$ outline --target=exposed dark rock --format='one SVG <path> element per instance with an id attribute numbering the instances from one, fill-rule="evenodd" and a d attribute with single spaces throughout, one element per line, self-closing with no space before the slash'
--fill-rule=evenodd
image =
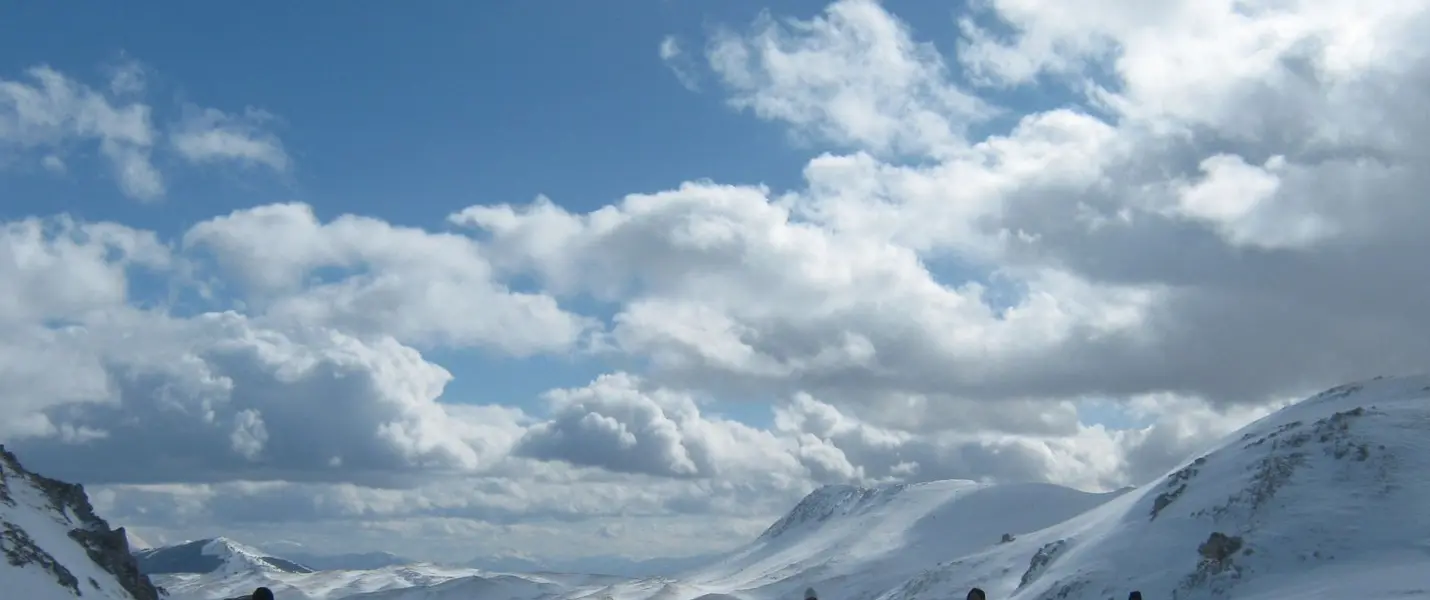
<path id="1" fill-rule="evenodd" d="M 0 519 L 0 547 L 10 565 L 18 567 L 36 565 L 50 573 L 59 585 L 68 589 L 78 596 L 83 596 L 78 586 L 79 581 L 65 566 L 61 564 L 49 553 L 35 544 L 27 532 L 10 522 Z"/>
<path id="2" fill-rule="evenodd" d="M 1218 532 L 1213 532 L 1206 541 L 1198 547 L 1198 552 L 1203 558 L 1213 562 L 1222 563 L 1231 559 L 1243 546 L 1242 538 L 1235 536 L 1231 536 Z"/>
<path id="3" fill-rule="evenodd" d="M 1290 483 L 1298 471 L 1307 464 L 1308 456 L 1318 447 L 1327 455 L 1336 459 L 1363 462 L 1378 458 L 1369 443 L 1356 440 L 1351 434 L 1351 424 L 1358 419 L 1376 412 L 1357 407 L 1318 420 L 1307 427 L 1300 421 L 1288 423 L 1245 445 L 1246 449 L 1265 446 L 1267 455 L 1253 466 L 1254 474 L 1248 487 L 1233 494 L 1222 504 L 1198 511 L 1197 515 L 1220 519 L 1240 509 L 1254 515 L 1269 506 L 1280 490 Z M 1382 471 L 1389 467 L 1385 464 L 1377 464 Z"/>
<path id="4" fill-rule="evenodd" d="M 114 575 L 118 583 L 136 600 L 159 600 L 158 590 L 140 570 L 130 552 L 123 528 L 113 529 L 96 514 L 82 486 L 48 478 L 24 469 L 15 455 L 0 445 L 0 502 L 16 507 L 12 486 L 28 483 L 45 495 L 56 515 L 73 526 L 68 533 L 69 537 L 84 547 L 89 558 L 102 569 Z M 55 576 L 58 584 L 74 592 L 76 596 L 83 596 L 77 579 L 65 566 L 58 563 L 49 553 L 35 545 L 27 533 L 14 524 L 0 520 L 6 558 L 14 566 L 37 564 Z M 91 585 L 97 587 L 97 582 L 91 581 Z"/>
<path id="5" fill-rule="evenodd" d="M 1233 560 L 1238 552 L 1242 551 L 1245 545 L 1244 540 L 1239 536 L 1233 536 L 1214 531 L 1197 549 L 1200 559 L 1194 571 L 1184 579 L 1179 589 L 1174 590 L 1173 598 L 1179 598 L 1183 592 L 1201 588 L 1206 590 L 1215 596 L 1225 595 L 1242 577 L 1242 568 Z"/>
<path id="6" fill-rule="evenodd" d="M 1030 560 L 1028 568 L 1022 576 L 1017 589 L 1021 589 L 1036 580 L 1039 575 L 1052 563 L 1066 546 L 1066 540 L 1056 540 L 1041 547 Z"/>
<path id="7" fill-rule="evenodd" d="M 1189 465 L 1169 476 L 1163 484 L 1163 490 L 1154 500 L 1149 520 L 1155 520 L 1163 510 L 1169 506 L 1187 490 L 1189 482 L 1199 473 L 1199 468 L 1206 463 L 1207 457 L 1203 456 L 1196 459 Z"/>

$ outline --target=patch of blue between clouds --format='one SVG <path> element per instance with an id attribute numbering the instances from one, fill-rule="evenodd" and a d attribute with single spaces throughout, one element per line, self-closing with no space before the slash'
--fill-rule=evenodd
<path id="1" fill-rule="evenodd" d="M 1122 430 L 1144 428 L 1153 425 L 1153 419 L 1137 416 L 1127 409 L 1125 403 L 1114 399 L 1086 399 L 1076 403 L 1077 413 L 1081 422 L 1088 425 L 1101 425 L 1111 430 Z"/>
<path id="2" fill-rule="evenodd" d="M 922 261 L 936 282 L 947 288 L 957 288 L 973 282 L 983 287 L 982 301 L 998 318 L 1002 318 L 1008 310 L 1018 305 L 1026 298 L 1027 286 L 1021 281 L 1006 275 L 991 266 L 977 264 L 949 254 L 937 254 L 922 257 Z"/>
<path id="3" fill-rule="evenodd" d="M 475 349 L 429 349 L 422 352 L 424 358 L 442 366 L 454 375 L 454 379 L 447 385 L 441 398 L 443 402 L 457 404 L 495 404 L 520 408 L 528 414 L 539 416 L 548 414 L 547 407 L 541 395 L 552 389 L 583 387 L 603 373 L 609 372 L 609 365 L 600 359 L 571 355 L 541 355 L 523 358 L 515 358 Z"/>
<path id="4" fill-rule="evenodd" d="M 974 142 L 1011 133 L 1026 115 L 1057 109 L 1067 109 L 1085 113 L 1113 123 L 1115 116 L 1089 100 L 1087 84 L 1095 85 L 1114 93 L 1123 91 L 1113 72 L 1112 54 L 1087 63 L 1073 76 L 1038 74 L 1031 82 L 983 87 L 976 84 L 975 78 L 961 68 L 959 57 L 961 35 L 956 21 L 964 17 L 995 41 L 1007 44 L 1015 43 L 1020 32 L 990 11 L 977 8 L 977 4 L 961 2 L 945 8 L 949 28 L 937 27 L 916 17 L 920 11 L 930 9 L 938 3 L 913 3 L 909 7 L 897 2 L 890 5 L 894 13 L 912 24 L 916 40 L 933 42 L 940 51 L 949 67 L 952 81 L 964 89 L 975 93 L 1000 109 L 999 113 L 988 120 L 972 124 L 968 131 L 969 139 Z"/>
<path id="5" fill-rule="evenodd" d="M 774 428 L 774 408 L 786 402 L 787 398 L 772 398 L 744 398 L 737 400 L 714 398 L 708 399 L 699 405 L 703 416 L 707 418 L 722 418 L 742 423 L 751 427 L 768 430 Z"/>

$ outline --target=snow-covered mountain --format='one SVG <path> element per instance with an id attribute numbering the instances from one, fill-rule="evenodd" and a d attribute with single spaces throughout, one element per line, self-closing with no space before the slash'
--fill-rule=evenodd
<path id="1" fill-rule="evenodd" d="M 721 561 L 673 579 L 619 584 L 592 594 L 623 600 L 689 600 L 707 596 L 751 600 L 793 598 L 809 585 L 831 600 L 908 600 L 961 598 L 971 585 L 984 588 L 991 598 L 1018 600 L 1066 600 L 1120 598 L 1137 589 L 1150 598 L 1234 598 L 1242 599 L 1430 596 L 1424 572 L 1430 565 L 1430 523 L 1422 515 L 1430 500 L 1430 388 L 1430 376 L 1379 379 L 1333 388 L 1252 424 L 1148 485 L 1098 497 L 1052 486 L 945 482 L 877 488 L 827 487 L 813 493 L 750 545 Z"/>
<path id="2" fill-rule="evenodd" d="M 142 571 L 152 576 L 172 574 L 201 574 L 218 573 L 225 574 L 246 573 L 256 570 L 271 570 L 290 573 L 312 573 L 315 569 L 291 560 L 270 555 L 260 550 L 223 537 L 218 537 L 151 549 L 138 550 L 133 553 Z"/>
<path id="3" fill-rule="evenodd" d="M 1118 497 L 1124 492 L 1093 494 L 1049 484 L 992 485 L 965 481 L 939 481 L 927 483 L 870 488 L 829 485 L 812 493 L 752 543 L 716 563 L 682 574 L 677 585 L 695 595 L 710 593 L 794 597 L 810 585 L 829 590 L 825 594 L 842 598 L 873 597 L 946 560 L 1000 544 L 1003 540 L 1054 525 Z"/>
<path id="4" fill-rule="evenodd" d="M 0 587 L 4 597 L 31 600 L 55 600 L 78 597 L 120 600 L 157 600 L 159 594 L 148 578 L 142 574 L 129 552 L 126 533 L 122 528 L 115 530 L 96 515 L 82 487 L 47 478 L 25 469 L 15 455 L 0 447 L 0 550 L 5 560 L 0 562 Z"/>
<path id="5" fill-rule="evenodd" d="M 1430 377 L 1381 378 L 1334 388 L 1258 421 L 1152 483 L 1071 520 L 1013 541 L 954 557 L 945 564 L 880 595 L 881 600 L 905 600 L 954 593 L 976 583 L 993 597 L 1018 599 L 1123 597 L 1134 588 L 1153 598 L 1239 598 L 1387 597 L 1430 594 L 1423 572 L 1430 564 L 1430 521 L 1424 520 L 1424 507 L 1430 504 L 1430 457 Z"/>

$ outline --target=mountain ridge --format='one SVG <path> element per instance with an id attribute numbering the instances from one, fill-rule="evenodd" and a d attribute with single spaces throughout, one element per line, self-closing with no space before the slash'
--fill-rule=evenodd
<path id="1" fill-rule="evenodd" d="M 310 573 L 317 570 L 292 560 L 270 555 L 256 548 L 219 536 L 155 548 L 133 551 L 136 560 L 145 573 L 152 575 L 212 573 L 221 570 L 232 572 L 256 568 L 269 568 L 291 573 Z"/>
<path id="2" fill-rule="evenodd" d="M 158 600 L 160 592 L 139 568 L 129 551 L 127 534 L 123 528 L 114 529 L 96 514 L 82 485 L 52 479 L 25 469 L 16 456 L 0 444 L 0 543 L 6 560 L 0 564 L 0 581 L 10 592 L 37 598 L 59 593 L 81 596 L 87 591 L 95 591 L 108 598 L 132 600 Z"/>
<path id="3" fill-rule="evenodd" d="M 1430 500 L 1430 486 L 1413 475 L 1430 469 L 1430 377 L 1380 378 L 1335 387 L 1261 419 L 1226 437 L 1218 447 L 1188 460 L 1154 482 L 1066 522 L 1016 541 L 955 559 L 879 597 L 884 600 L 911 600 L 932 591 L 949 593 L 976 584 L 994 596 L 1013 599 L 1104 598 L 1137 589 L 1151 597 L 1177 598 L 1284 597 L 1292 586 L 1314 596 L 1425 594 L 1424 587 L 1400 576 L 1430 559 L 1430 526 L 1422 524 L 1418 508 Z M 1362 576 L 1346 577 L 1349 564 Z"/>
<path id="4" fill-rule="evenodd" d="M 679 582 L 706 594 L 725 594 L 745 598 L 793 597 L 809 586 L 837 589 L 839 598 L 868 598 L 937 565 L 943 558 L 965 554 L 1012 537 L 1051 526 L 1113 500 L 1126 492 L 1091 493 L 1046 483 L 990 484 L 959 479 L 873 487 L 825 486 L 811 493 L 756 539 L 718 563 L 687 573 Z"/>

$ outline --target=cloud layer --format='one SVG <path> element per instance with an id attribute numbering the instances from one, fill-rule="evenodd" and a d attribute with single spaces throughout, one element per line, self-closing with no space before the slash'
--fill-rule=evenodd
<path id="1" fill-rule="evenodd" d="M 112 69 L 106 86 L 96 88 L 62 74 L 47 65 L 34 66 L 14 80 L 0 76 L 0 168 L 7 165 L 11 154 L 22 157 L 21 166 L 30 161 L 52 172 L 64 172 L 67 158 L 95 146 L 109 165 L 112 176 L 124 196 L 146 202 L 159 200 L 167 193 L 164 177 L 154 160 L 156 146 L 172 147 L 181 163 L 255 163 L 283 172 L 290 162 L 279 139 L 257 127 L 268 115 L 251 109 L 239 117 L 214 108 L 188 107 L 189 113 L 179 122 L 167 128 L 155 122 L 153 107 L 143 101 L 146 75 L 143 66 L 131 62 Z"/>
<path id="2" fill-rule="evenodd" d="M 454 207 L 443 229 L 409 228 L 359 214 L 323 220 L 302 203 L 260 205 L 195 223 L 173 239 L 117 223 L 83 223 L 64 216 L 12 221 L 0 228 L 0 280 L 19 293 L 0 297 L 0 438 L 54 474 L 96 484 L 100 507 L 152 538 L 204 535 L 217 528 L 303 537 L 330 546 L 365 544 L 426 557 L 478 552 L 565 553 L 573 536 L 615 553 L 674 555 L 705 552 L 752 536 L 812 485 L 960 478 L 1048 481 L 1099 490 L 1145 481 L 1204 444 L 1293 397 L 1356 377 L 1420 369 L 1430 352 L 1430 285 L 1420 274 L 1425 241 L 1430 85 L 1430 12 L 1422 2 L 1101 2 L 1070 12 L 1052 0 L 994 0 L 958 22 L 957 39 L 935 44 L 887 11 L 871 0 L 841 0 L 807 22 L 768 16 L 715 30 L 698 65 L 688 43 L 667 37 L 658 52 L 690 90 L 725 95 L 731 108 L 781 127 L 817 149 L 795 190 L 701 182 L 634 194 L 586 214 L 541 197 L 529 204 Z M 161 121 L 143 101 L 143 69 L 130 66 L 94 87 L 39 66 L 0 85 L 0 150 L 16 164 L 61 171 L 74 148 L 96 143 L 124 194 L 145 202 L 163 196 L 160 151 L 190 165 L 293 170 L 267 112 L 186 107 Z M 572 389 L 552 389 L 531 406 L 476 404 L 443 392 L 455 375 L 431 356 L 473 349 L 508 357 L 616 358 L 629 366 Z M 200 312 L 132 298 L 141 272 L 202 303 Z M 394 532 L 438 537 L 418 549 L 383 544 Z M 526 547 L 470 546 L 470 538 L 519 539 Z M 1030 88 L 1060 99 L 1052 106 L 1028 106 Z"/>

